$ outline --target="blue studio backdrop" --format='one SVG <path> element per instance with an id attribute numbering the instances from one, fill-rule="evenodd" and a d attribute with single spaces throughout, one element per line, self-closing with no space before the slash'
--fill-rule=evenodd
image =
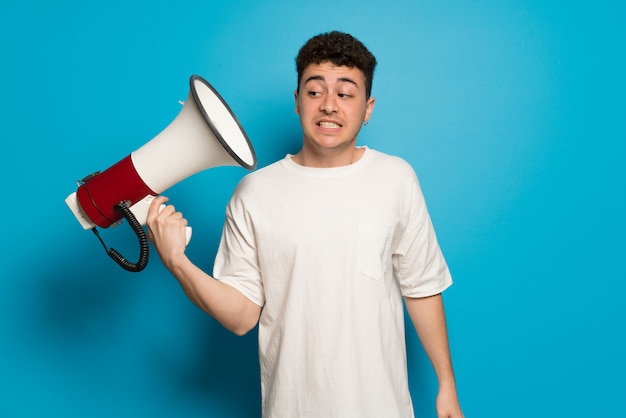
<path id="1" fill-rule="evenodd" d="M 363 41 L 379 59 L 372 95 L 377 99 L 373 117 L 360 136 L 360 144 L 404 157 L 417 171 L 455 284 L 445 295 L 452 351 L 462 406 L 467 417 L 490 418 L 626 416 L 624 271 L 626 116 L 626 7 L 622 1 L 498 1 L 363 0 L 298 2 L 288 0 L 256 1 L 27 1 L 3 0 L 0 5 L 0 126 L 3 192 L 0 285 L 0 417 L 256 417 L 261 413 L 256 330 L 241 338 L 232 335 L 190 303 L 154 253 L 146 270 L 137 274 L 125 272 L 108 258 L 92 233 L 82 229 L 63 201 L 81 177 L 105 169 L 150 140 L 175 118 L 188 92 L 188 77 L 196 73 L 207 79 L 228 102 L 249 135 L 262 167 L 299 148 L 301 137 L 292 95 L 296 85 L 294 58 L 300 45 L 312 35 L 334 29 L 350 32 Z M 220 167 L 198 173 L 165 192 L 195 228 L 188 255 L 210 273 L 222 226 L 226 202 L 245 170 L 239 167 Z M 410 381 L 417 417 L 435 417 L 436 379 L 413 331 L 408 329 Z M 136 239 L 126 224 L 100 231 L 107 243 L 132 259 L 137 252 Z"/>

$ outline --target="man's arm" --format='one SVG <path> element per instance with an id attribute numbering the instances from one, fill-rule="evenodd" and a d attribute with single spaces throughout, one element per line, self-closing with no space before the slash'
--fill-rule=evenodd
<path id="1" fill-rule="evenodd" d="M 190 300 L 232 332 L 238 335 L 243 335 L 253 328 L 258 321 L 261 311 L 261 307 L 251 301 L 236 289 L 215 279 L 207 274 L 191 262 L 185 254 L 186 243 L 185 228 L 187 222 L 180 212 L 176 212 L 172 205 L 167 205 L 163 210 L 159 211 L 160 206 L 167 201 L 167 197 L 159 196 L 153 200 L 149 209 L 146 222 L 148 227 L 149 237 L 157 251 L 164 265 L 177 279 Z"/>
<path id="2" fill-rule="evenodd" d="M 443 301 L 440 293 L 433 296 L 421 298 L 405 298 L 407 310 L 424 349 L 432 364 L 438 379 L 439 385 L 436 408 L 439 418 L 462 418 L 463 414 L 460 408 L 450 353 Z"/>

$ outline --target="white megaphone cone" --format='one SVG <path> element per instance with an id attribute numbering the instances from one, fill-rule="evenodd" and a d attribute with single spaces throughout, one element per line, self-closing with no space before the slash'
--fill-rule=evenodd
<path id="1" fill-rule="evenodd" d="M 200 171 L 217 166 L 241 166 L 252 171 L 256 168 L 257 162 L 255 153 L 247 136 L 232 111 L 214 88 L 200 76 L 195 75 L 190 77 L 190 91 L 182 109 L 176 118 L 159 134 L 150 141 L 102 173 L 97 172 L 81 180 L 78 190 L 66 197 L 66 203 L 84 229 L 92 229 L 97 235 L 96 226 L 106 228 L 126 218 L 140 238 L 142 253 L 138 265 L 128 262 L 111 248 L 108 252 L 122 267 L 130 271 L 141 271 L 147 262 L 147 241 L 141 225 L 145 224 L 149 205 L 154 197 L 184 179 Z M 188 228 L 188 241 L 191 235 Z"/>

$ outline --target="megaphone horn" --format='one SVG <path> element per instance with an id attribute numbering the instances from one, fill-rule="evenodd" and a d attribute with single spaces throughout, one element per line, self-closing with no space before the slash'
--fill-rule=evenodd
<path id="1" fill-rule="evenodd" d="M 66 198 L 66 203 L 84 229 L 91 229 L 97 234 L 96 227 L 106 228 L 126 218 L 139 237 L 141 248 L 140 262 L 131 264 L 112 249 L 107 252 L 124 268 L 130 271 L 141 271 L 147 263 L 147 241 L 141 225 L 145 224 L 149 205 L 153 198 L 175 184 L 200 171 L 217 166 L 241 166 L 249 170 L 255 169 L 257 165 L 255 152 L 246 133 L 230 108 L 216 90 L 204 78 L 194 74 L 189 79 L 190 87 L 189 94 L 179 114 L 164 130 L 151 140 L 103 172 L 96 172 L 80 181 L 78 189 Z"/>

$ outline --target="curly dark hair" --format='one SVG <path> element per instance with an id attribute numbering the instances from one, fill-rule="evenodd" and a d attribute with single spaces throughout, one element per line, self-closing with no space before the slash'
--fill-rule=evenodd
<path id="1" fill-rule="evenodd" d="M 298 89 L 304 71 L 310 64 L 320 64 L 325 62 L 329 62 L 337 66 L 346 66 L 352 68 L 358 68 L 365 75 L 366 91 L 366 97 L 370 98 L 374 72 L 377 62 L 373 54 L 366 48 L 364 44 L 349 34 L 337 31 L 331 31 L 314 36 L 302 46 L 295 60 L 298 78 Z"/>

